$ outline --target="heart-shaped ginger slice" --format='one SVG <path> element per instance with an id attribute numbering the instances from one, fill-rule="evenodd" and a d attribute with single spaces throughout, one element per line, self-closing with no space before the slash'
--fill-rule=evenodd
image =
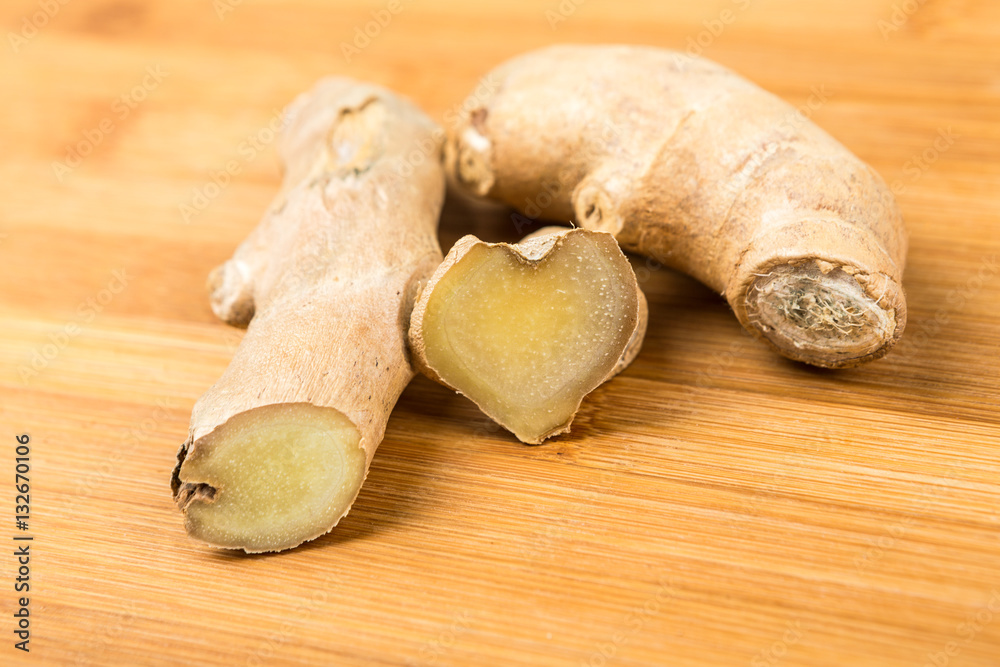
<path id="1" fill-rule="evenodd" d="M 425 374 L 467 396 L 488 415 L 526 443 L 537 444 L 546 438 L 567 431 L 584 396 L 626 366 L 637 353 L 645 327 L 645 303 L 629 263 L 611 234 L 579 229 L 561 230 L 514 244 L 487 243 L 468 235 L 457 243 L 421 292 L 411 319 L 410 340 L 417 364 Z"/>

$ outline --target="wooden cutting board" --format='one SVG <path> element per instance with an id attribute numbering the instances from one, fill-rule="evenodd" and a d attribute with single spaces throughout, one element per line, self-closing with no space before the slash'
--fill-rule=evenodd
<path id="1" fill-rule="evenodd" d="M 188 0 L 6 0 L 2 6 L 0 204 L 0 340 L 3 459 L 0 463 L 0 577 L 0 665 L 794 665 L 1000 666 L 1000 46 L 1000 4 L 989 0 L 720 0 L 705 3 L 554 0 L 547 2 Z M 397 88 L 445 123 L 482 73 L 513 54 L 553 42 L 639 42 L 700 52 L 740 72 L 798 106 L 822 93 L 810 116 L 877 169 L 896 190 L 912 236 L 906 281 L 911 318 L 904 343 L 888 358 L 857 370 L 830 373 L 785 362 L 745 336 L 721 299 L 690 279 L 635 261 L 653 313 L 645 346 L 634 366 L 588 398 L 569 436 L 529 448 L 492 426 L 467 400 L 420 378 L 404 392 L 355 508 L 333 533 L 288 554 L 248 557 L 213 551 L 186 538 L 167 483 L 194 402 L 225 368 L 241 335 L 216 321 L 207 304 L 204 280 L 254 225 L 280 183 L 273 139 L 265 129 L 286 103 L 324 74 L 344 74 Z M 445 248 L 466 232 L 503 241 L 515 236 L 506 211 L 450 201 L 440 231 Z M 30 543 L 30 654 L 15 649 L 17 556 Z M 26 532 L 15 525 L 15 436 L 30 435 L 30 518 Z"/>

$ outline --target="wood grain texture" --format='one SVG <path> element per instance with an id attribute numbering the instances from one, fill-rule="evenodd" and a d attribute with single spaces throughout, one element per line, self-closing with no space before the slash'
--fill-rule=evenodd
<path id="1" fill-rule="evenodd" d="M 296 0 L 195 1 L 70 0 L 23 43 L 10 41 L 40 9 L 37 0 L 11 0 L 0 7 L 5 36 L 0 75 L 7 97 L 0 121 L 0 267 L 0 411 L 4 442 L 1 540 L 14 536 L 13 437 L 32 435 L 32 653 L 13 650 L 14 558 L 0 556 L 0 664 L 73 665 L 798 665 L 1000 665 L 1000 230 L 1000 6 L 989 0 L 822 0 L 720 0 L 704 3 L 587 1 L 551 26 L 559 2 L 460 3 L 450 0 L 401 1 L 403 9 L 348 63 L 340 48 L 387 3 Z M 683 49 L 701 40 L 703 53 L 799 106 L 822 86 L 829 97 L 811 116 L 895 186 L 912 238 L 905 278 L 911 321 L 902 345 L 886 359 L 852 371 L 823 372 L 786 362 L 745 336 L 722 300 L 691 280 L 634 260 L 650 302 L 649 334 L 635 365 L 587 399 L 570 435 L 532 449 L 492 426 L 467 400 L 420 378 L 404 392 L 355 508 L 333 534 L 285 555 L 244 557 L 207 550 L 186 538 L 166 483 L 194 401 L 223 371 L 241 334 L 214 320 L 204 291 L 204 278 L 253 227 L 280 184 L 273 142 L 248 151 L 247 144 L 286 102 L 326 74 L 346 74 L 396 88 L 444 123 L 483 72 L 516 53 L 552 42 L 629 42 Z M 506 211 L 451 201 L 441 227 L 444 248 L 468 232 L 492 241 L 517 237 Z M 231 160 L 240 172 L 188 221 L 180 210 Z M 100 144 L 60 181 L 52 163 L 109 122 Z M 160 68 L 134 109 L 115 104 Z"/>

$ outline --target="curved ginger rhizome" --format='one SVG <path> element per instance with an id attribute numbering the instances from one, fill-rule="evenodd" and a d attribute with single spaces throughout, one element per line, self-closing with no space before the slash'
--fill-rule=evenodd
<path id="1" fill-rule="evenodd" d="M 790 105 L 719 65 L 680 53 L 646 47 L 569 45 L 548 48 L 511 59 L 488 75 L 491 92 L 476 98 L 479 105 L 463 113 L 446 146 L 447 167 L 453 180 L 470 193 L 502 201 L 531 216 L 575 220 L 585 228 L 612 232 L 623 246 L 689 274 L 723 295 L 744 327 L 788 358 L 824 367 L 850 367 L 886 355 L 905 328 L 906 306 L 901 283 L 907 244 L 900 211 L 888 187 L 873 170 Z"/>

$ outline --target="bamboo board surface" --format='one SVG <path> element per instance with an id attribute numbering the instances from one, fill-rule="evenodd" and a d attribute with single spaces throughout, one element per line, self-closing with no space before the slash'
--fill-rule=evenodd
<path id="1" fill-rule="evenodd" d="M 0 78 L 7 97 L 0 114 L 0 397 L 4 445 L 0 473 L 0 540 L 31 534 L 30 654 L 14 649 L 15 547 L 0 549 L 0 665 L 799 665 L 1000 666 L 1000 165 L 1000 4 L 987 0 L 724 0 L 713 2 L 370 2 L 247 0 L 7 0 L 0 7 L 5 39 Z M 691 280 L 634 260 L 652 309 L 648 338 L 635 365 L 587 399 L 570 435 L 531 449 L 494 428 L 467 400 L 419 377 L 403 394 L 354 510 L 332 534 L 284 555 L 243 557 L 204 548 L 186 538 L 167 483 L 194 401 L 222 372 L 240 338 L 208 309 L 204 280 L 254 225 L 279 185 L 279 165 L 265 129 L 285 103 L 324 74 L 340 73 L 393 86 L 445 122 L 486 70 L 509 56 L 552 42 L 629 42 L 699 50 L 799 106 L 823 97 L 808 113 L 896 187 L 912 238 L 906 277 L 910 320 L 904 344 L 888 358 L 855 371 L 824 372 L 785 362 L 745 336 L 722 300 Z M 497 241 L 516 237 L 506 212 L 452 201 L 440 229 L 445 249 L 467 231 Z M 15 529 L 14 437 L 31 435 L 31 518 L 28 532 Z M 390 5 L 399 10 L 366 41 L 356 34 Z M 240 172 L 216 189 L 208 184 L 232 161 Z"/>

